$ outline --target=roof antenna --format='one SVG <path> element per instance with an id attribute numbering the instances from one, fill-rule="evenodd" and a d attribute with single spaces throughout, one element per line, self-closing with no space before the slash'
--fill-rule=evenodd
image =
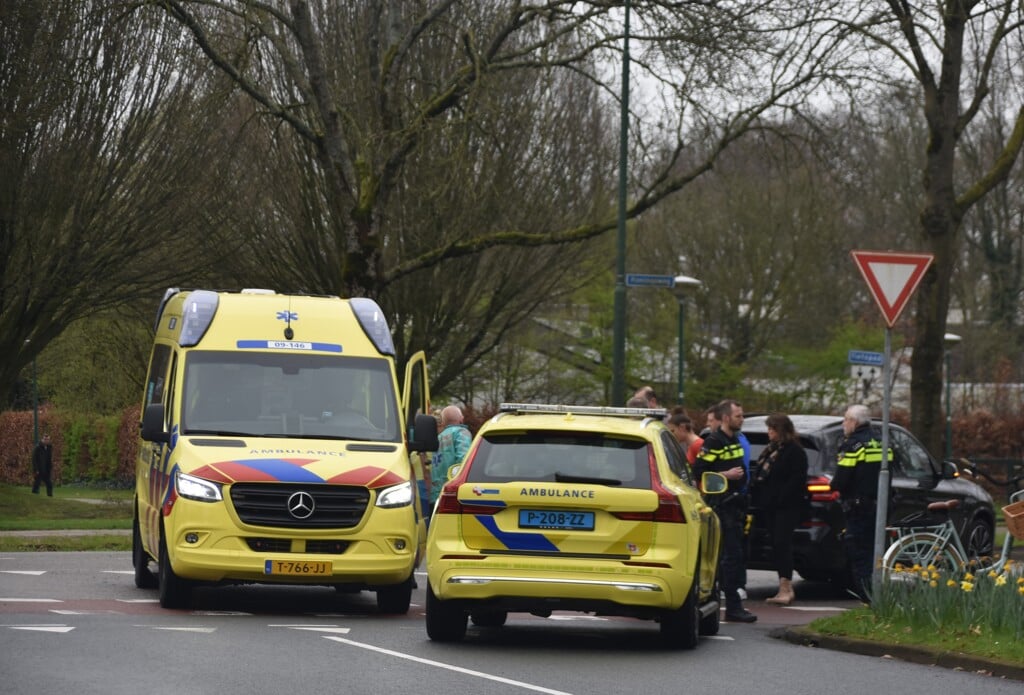
<path id="1" fill-rule="evenodd" d="M 284 338 L 289 341 L 293 339 L 294 335 L 294 332 L 290 325 L 292 315 L 291 308 L 291 294 L 288 297 L 288 309 L 286 313 L 286 327 L 284 331 Z"/>

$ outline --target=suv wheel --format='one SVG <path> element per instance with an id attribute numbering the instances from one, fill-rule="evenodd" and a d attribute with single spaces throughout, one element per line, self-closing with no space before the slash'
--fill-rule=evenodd
<path id="1" fill-rule="evenodd" d="M 994 550 L 994 532 L 991 526 L 982 519 L 973 519 L 964 535 L 964 545 L 969 560 L 974 559 L 992 557 Z"/>
<path id="2" fill-rule="evenodd" d="M 467 627 L 467 617 L 466 612 L 459 608 L 453 607 L 438 599 L 434 594 L 428 582 L 426 590 L 426 628 L 428 636 L 431 640 L 442 642 L 453 642 L 463 640 Z"/>
<path id="3" fill-rule="evenodd" d="M 680 608 L 666 613 L 662 616 L 660 626 L 661 635 L 668 645 L 684 649 L 694 649 L 699 641 L 699 630 L 702 617 L 700 612 L 699 597 L 699 573 L 695 572 L 693 581 L 686 599 Z"/>

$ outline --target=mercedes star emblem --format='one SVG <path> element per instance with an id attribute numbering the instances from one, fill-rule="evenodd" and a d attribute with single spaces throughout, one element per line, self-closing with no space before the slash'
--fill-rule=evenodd
<path id="1" fill-rule="evenodd" d="M 297 519 L 307 519 L 314 513 L 315 503 L 312 495 L 304 491 L 298 491 L 289 496 L 287 503 L 287 509 L 292 516 Z"/>

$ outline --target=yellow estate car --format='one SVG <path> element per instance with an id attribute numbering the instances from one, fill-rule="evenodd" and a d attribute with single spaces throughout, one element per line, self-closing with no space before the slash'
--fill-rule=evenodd
<path id="1" fill-rule="evenodd" d="M 679 444 L 663 423 L 665 410 L 529 404 L 502 404 L 500 412 L 481 427 L 463 464 L 454 468 L 435 505 L 427 542 L 426 630 L 431 640 L 456 642 L 465 636 L 468 617 L 478 627 L 501 627 L 510 612 L 526 612 L 547 618 L 556 609 L 657 620 L 664 639 L 675 647 L 695 648 L 700 636 L 719 632 L 717 567 L 721 539 L 719 520 L 698 489 Z M 705 494 L 721 494 L 727 482 L 721 475 L 709 472 L 701 482 Z"/>

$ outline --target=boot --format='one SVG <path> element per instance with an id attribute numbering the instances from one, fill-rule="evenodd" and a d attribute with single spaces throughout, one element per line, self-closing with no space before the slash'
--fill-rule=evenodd
<path id="1" fill-rule="evenodd" d="M 766 602 L 778 605 L 789 606 L 795 598 L 791 579 L 780 578 L 779 583 L 779 589 L 776 595 L 767 599 Z"/>

